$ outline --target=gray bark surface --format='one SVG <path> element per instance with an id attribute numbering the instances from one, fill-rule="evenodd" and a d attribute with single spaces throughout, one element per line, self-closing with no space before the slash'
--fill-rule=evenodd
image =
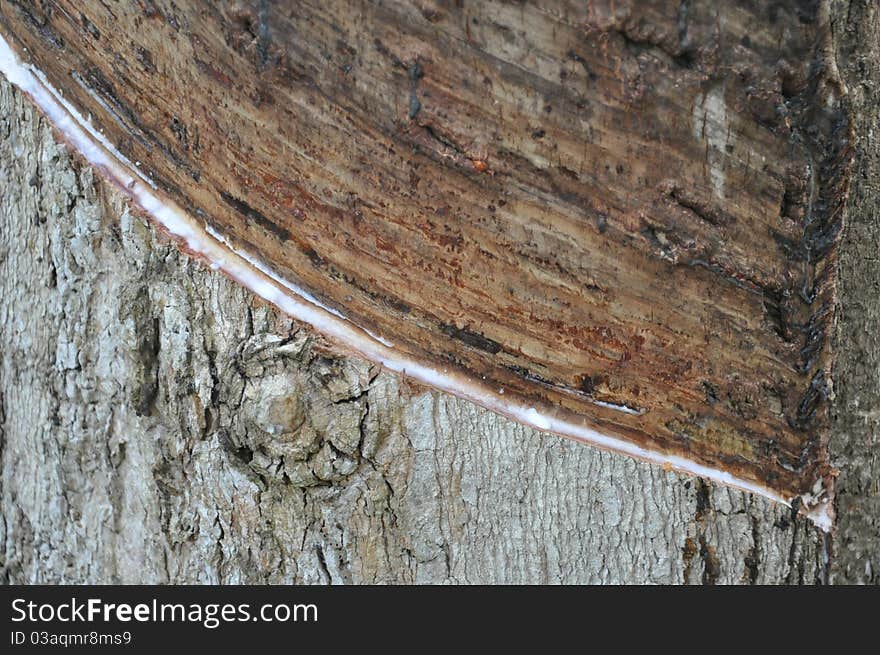
<path id="1" fill-rule="evenodd" d="M 334 356 L 308 330 L 281 316 L 220 275 L 187 258 L 126 207 L 119 194 L 78 163 L 24 98 L 4 82 L 0 88 L 0 184 L 4 185 L 0 333 L 2 337 L 2 567 L 8 582 L 674 582 L 815 581 L 822 576 L 821 537 L 811 525 L 772 503 L 527 429 L 461 400 L 424 390 L 355 358 Z"/>
<path id="2" fill-rule="evenodd" d="M 857 133 L 854 171 L 840 256 L 840 305 L 836 345 L 837 355 L 834 376 L 833 425 L 830 447 L 833 463 L 840 471 L 836 486 L 838 521 L 834 542 L 830 580 L 839 583 L 879 583 L 880 579 L 880 329 L 880 262 L 877 251 L 880 240 L 880 6 L 871 0 L 835 3 L 835 26 L 836 60 L 847 85 Z"/>
<path id="3" fill-rule="evenodd" d="M 878 209 L 877 88 L 862 81 L 877 78 L 878 54 L 841 46 L 838 55 L 860 118 L 858 160 L 842 262 L 833 451 L 839 474 L 840 527 L 832 546 L 809 522 L 770 501 L 536 432 L 460 400 L 424 389 L 354 357 L 338 355 L 308 329 L 280 315 L 225 278 L 185 256 L 126 205 L 119 194 L 55 140 L 48 125 L 19 93 L 0 81 L 0 427 L 0 567 L 4 582 L 279 583 L 451 582 L 464 583 L 793 583 L 877 581 L 880 491 L 878 487 L 877 430 L 880 423 L 876 291 L 880 286 Z M 875 39 L 879 11 L 868 1 L 838 4 L 836 18 L 843 44 Z"/>

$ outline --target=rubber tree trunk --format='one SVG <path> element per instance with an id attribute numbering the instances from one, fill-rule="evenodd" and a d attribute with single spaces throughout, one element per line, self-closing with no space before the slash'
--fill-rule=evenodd
<path id="1" fill-rule="evenodd" d="M 2 498 L 0 565 L 7 582 L 215 582 L 219 583 L 520 582 L 794 583 L 876 581 L 880 575 L 880 466 L 876 454 L 880 399 L 878 326 L 880 153 L 877 137 L 880 66 L 880 11 L 871 0 L 832 3 L 834 54 L 848 89 L 858 142 L 841 259 L 840 300 L 831 457 L 838 468 L 838 530 L 829 537 L 782 505 L 532 431 L 463 401 L 422 388 L 358 359 L 336 356 L 319 337 L 277 313 L 223 277 L 188 259 L 127 207 L 120 194 L 55 140 L 49 126 L 18 92 L 0 82 L 0 297 Z"/>

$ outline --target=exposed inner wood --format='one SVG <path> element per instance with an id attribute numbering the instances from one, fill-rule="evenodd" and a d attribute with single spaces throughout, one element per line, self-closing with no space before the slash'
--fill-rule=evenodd
<path id="1" fill-rule="evenodd" d="M 96 0 L 25 2 L 0 1 L 0 28 L 19 52 L 165 194 L 234 245 L 411 358 L 493 385 L 500 395 L 654 450 L 731 472 L 790 498 L 824 493 L 830 472 L 825 451 L 830 355 L 827 336 L 835 307 L 835 256 L 848 171 L 849 128 L 835 76 L 825 55 L 822 13 L 816 3 L 688 2 L 407 3 L 146 1 L 107 5 Z"/>

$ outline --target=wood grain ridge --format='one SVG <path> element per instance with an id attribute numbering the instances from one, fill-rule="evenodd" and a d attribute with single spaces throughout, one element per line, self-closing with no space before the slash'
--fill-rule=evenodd
<path id="1" fill-rule="evenodd" d="M 374 360 L 535 426 L 742 487 L 822 513 L 827 506 L 832 473 L 826 451 L 831 356 L 828 333 L 835 315 L 836 252 L 849 173 L 850 127 L 833 62 L 826 55 L 825 5 L 813 2 L 482 2 L 464 7 L 444 2 L 141 2 L 109 6 L 100 1 L 0 2 L 0 29 L 25 66 L 6 65 L 6 74 L 37 101 L 66 138 L 191 250 L 287 311 Z"/>

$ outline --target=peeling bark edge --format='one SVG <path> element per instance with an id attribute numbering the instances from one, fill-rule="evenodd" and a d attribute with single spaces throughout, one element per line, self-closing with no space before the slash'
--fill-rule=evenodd
<path id="1" fill-rule="evenodd" d="M 234 280 L 286 314 L 311 326 L 346 351 L 357 354 L 390 370 L 466 400 L 528 426 L 674 470 L 762 496 L 796 509 L 827 534 L 834 528 L 833 481 L 830 475 L 817 480 L 812 493 L 789 497 L 760 484 L 682 457 L 651 451 L 619 437 L 601 433 L 591 428 L 583 418 L 550 406 L 538 407 L 449 368 L 437 369 L 420 363 L 395 350 L 389 341 L 362 328 L 321 303 L 299 287 L 279 277 L 257 259 L 247 253 L 235 250 L 219 235 L 195 220 L 176 204 L 165 198 L 154 183 L 145 176 L 52 87 L 40 71 L 20 60 L 4 36 L 0 33 L 0 71 L 39 108 L 65 142 L 106 178 L 116 184 L 131 201 L 144 212 L 155 225 L 179 244 L 184 251 Z"/>
<path id="2" fill-rule="evenodd" d="M 799 140 L 811 153 L 811 168 L 814 173 L 815 192 L 811 192 L 809 213 L 804 224 L 804 240 L 807 265 L 812 267 L 812 273 L 805 276 L 802 294 L 809 297 L 812 312 L 808 326 L 820 331 L 819 344 L 813 355 L 812 367 L 808 359 L 804 362 L 805 370 L 813 370 L 812 382 L 802 401 L 802 407 L 809 405 L 811 394 L 817 393 L 821 397 L 818 408 L 812 411 L 824 417 L 822 429 L 815 436 L 819 443 L 820 471 L 823 487 L 819 495 L 828 506 L 831 527 L 826 532 L 837 531 L 836 512 L 837 502 L 835 484 L 839 471 L 832 465 L 830 448 L 831 440 L 830 416 L 837 359 L 832 335 L 836 331 L 840 317 L 839 290 L 841 240 L 845 230 L 852 168 L 854 163 L 856 135 L 851 102 L 845 80 L 838 67 L 832 21 L 832 0 L 820 0 L 815 10 L 818 29 L 810 76 L 803 96 L 809 106 L 828 109 L 827 122 L 819 135 L 810 129 L 818 126 L 811 123 L 811 109 L 801 109 L 794 118 L 793 126 Z M 830 533 L 826 534 L 823 543 L 825 563 L 828 567 Z M 820 110 L 818 125 L 823 123 Z M 805 344 L 802 355 L 809 349 Z"/>

